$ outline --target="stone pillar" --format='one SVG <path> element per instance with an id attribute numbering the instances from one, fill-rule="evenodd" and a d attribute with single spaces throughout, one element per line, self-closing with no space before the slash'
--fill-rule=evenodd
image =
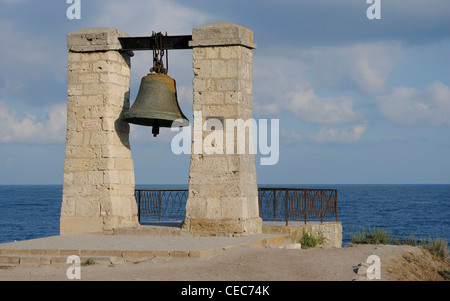
<path id="1" fill-rule="evenodd" d="M 253 32 L 246 28 L 232 23 L 213 23 L 194 28 L 190 44 L 193 48 L 193 66 L 194 70 L 193 89 L 193 109 L 194 115 L 193 138 L 189 178 L 189 195 L 186 206 L 186 216 L 182 229 L 197 234 L 235 236 L 259 234 L 262 226 L 258 206 L 258 193 L 254 153 L 249 152 L 249 144 L 254 142 L 251 138 L 252 101 L 252 49 L 257 48 L 253 41 Z M 240 119 L 247 127 L 242 131 L 236 128 L 227 131 L 228 126 Z M 243 153 L 238 141 L 244 137 L 247 145 Z M 216 126 L 210 129 L 209 123 Z M 211 149 L 216 147 L 212 154 Z"/>
<path id="2" fill-rule="evenodd" d="M 68 89 L 67 112 L 67 128 L 63 192 L 60 225 L 60 234 L 85 233 L 112 234 L 113 228 L 124 226 L 138 226 L 136 201 L 134 197 L 135 182 L 134 171 L 129 142 L 129 125 L 119 120 L 121 113 L 129 107 L 130 59 L 131 54 L 122 52 L 118 37 L 129 35 L 111 28 L 84 28 L 67 35 L 68 49 Z"/>

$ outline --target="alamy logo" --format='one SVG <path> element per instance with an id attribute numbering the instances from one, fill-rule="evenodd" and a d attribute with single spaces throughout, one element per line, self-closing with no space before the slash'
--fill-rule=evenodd
<path id="1" fill-rule="evenodd" d="M 367 269 L 367 278 L 370 280 L 377 279 L 381 279 L 381 264 L 380 257 L 376 255 L 370 255 L 367 259 L 366 261 L 369 265 Z"/>
<path id="2" fill-rule="evenodd" d="M 68 8 L 66 12 L 67 18 L 71 20 L 76 19 L 81 19 L 81 0 L 66 0 L 67 5 L 68 4 L 71 4 Z"/>
<path id="3" fill-rule="evenodd" d="M 367 0 L 367 4 L 371 4 L 368 8 L 366 14 L 368 19 L 370 20 L 377 19 L 381 19 L 381 0 Z"/>
<path id="4" fill-rule="evenodd" d="M 66 262 L 72 265 L 67 269 L 66 274 L 67 278 L 70 280 L 79 279 L 77 280 L 81 279 L 81 262 L 80 257 L 75 255 L 72 255 L 68 257 Z"/>
<path id="5" fill-rule="evenodd" d="M 270 122 L 270 146 L 268 140 L 268 124 L 267 119 L 261 119 L 258 123 L 253 119 L 244 120 L 242 119 L 225 119 L 222 117 L 209 117 L 203 122 L 202 111 L 194 111 L 194 119 L 192 132 L 190 126 L 180 128 L 173 126 L 170 131 L 180 132 L 174 136 L 171 143 L 172 152 L 177 155 L 182 154 L 191 154 L 191 149 L 194 154 L 204 154 L 208 155 L 217 154 L 257 154 L 258 148 L 261 155 L 260 162 L 261 165 L 276 165 L 279 159 L 279 119 L 272 119 Z M 193 134 L 193 140 L 191 137 L 191 131 Z M 180 121 L 174 121 L 175 124 Z M 253 135 L 254 132 L 259 135 Z"/>

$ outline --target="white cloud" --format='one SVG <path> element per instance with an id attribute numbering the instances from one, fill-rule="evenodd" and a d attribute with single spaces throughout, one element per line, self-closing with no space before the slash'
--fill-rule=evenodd
<path id="1" fill-rule="evenodd" d="M 277 115 L 286 112 L 290 113 L 304 122 L 317 124 L 330 125 L 342 124 L 361 120 L 362 114 L 355 111 L 354 106 L 356 101 L 353 98 L 344 96 L 330 97 L 322 97 L 316 94 L 312 84 L 307 78 L 308 70 L 303 62 L 286 58 L 256 57 L 254 70 L 254 97 L 253 104 L 254 112 L 259 115 Z"/>
<path id="2" fill-rule="evenodd" d="M 255 56 L 254 77 L 254 93 L 253 108 L 255 115 L 259 115 L 275 117 L 287 113 L 306 123 L 326 126 L 320 132 L 312 135 L 305 136 L 317 143 L 357 143 L 364 133 L 367 126 L 362 112 L 355 110 L 356 99 L 343 95 L 328 97 L 321 96 L 316 93 L 312 83 L 308 79 L 307 75 L 310 70 L 307 60 L 294 59 L 288 56 L 281 57 L 261 57 Z M 284 143 L 289 144 L 302 141 L 302 136 L 292 131 L 285 130 L 280 133 Z M 344 129 L 337 128 L 338 125 L 347 125 Z"/>
<path id="3" fill-rule="evenodd" d="M 387 82 L 390 74 L 404 60 L 404 51 L 400 43 L 394 42 L 379 42 L 330 47 L 323 47 L 288 49 L 273 48 L 262 56 L 255 55 L 254 80 L 254 113 L 262 115 L 278 115 L 288 112 L 303 122 L 313 124 L 324 125 L 323 129 L 314 134 L 306 135 L 308 139 L 317 143 L 336 143 L 351 144 L 359 142 L 368 127 L 362 112 L 357 112 L 356 105 L 358 100 L 348 95 L 347 90 L 360 92 L 370 95 L 385 91 L 389 88 Z M 332 92 L 331 96 L 323 96 L 316 92 L 324 90 Z M 288 137 L 285 132 L 286 141 L 292 141 Z"/>
<path id="4" fill-rule="evenodd" d="M 104 27 L 111 26 L 122 30 L 133 36 L 146 35 L 151 35 L 152 31 L 157 31 L 168 32 L 169 35 L 177 35 L 190 34 L 193 27 L 203 24 L 211 19 L 211 17 L 196 9 L 170 0 L 134 0 L 131 6 L 130 2 L 122 1 L 110 1 L 102 0 L 101 10 L 96 18 L 95 26 Z"/>
<path id="5" fill-rule="evenodd" d="M 369 94 L 381 92 L 387 89 L 387 81 L 388 77 L 398 64 L 402 62 L 404 58 L 404 53 L 400 43 L 394 42 L 379 42 L 333 47 L 321 47 L 301 50 L 298 55 L 301 60 L 308 64 L 309 68 L 314 72 L 314 82 L 325 87 L 337 88 L 346 84 L 345 81 L 349 81 L 354 84 L 362 91 Z"/>
<path id="6" fill-rule="evenodd" d="M 281 113 L 281 107 L 276 103 L 275 102 L 271 103 L 266 103 L 254 102 L 253 105 L 253 112 L 260 115 L 276 115 L 280 113 Z"/>
<path id="7" fill-rule="evenodd" d="M 287 144 L 293 144 L 298 143 L 302 141 L 302 135 L 298 134 L 294 129 L 286 130 L 288 129 L 282 129 L 280 134 L 281 134 L 282 143 Z"/>
<path id="8" fill-rule="evenodd" d="M 313 135 L 308 135 L 308 138 L 316 143 L 322 144 L 323 143 L 335 143 L 350 144 L 354 144 L 358 142 L 366 130 L 368 125 L 365 123 L 363 124 L 357 124 L 350 128 L 346 127 L 340 130 L 340 129 L 333 127 L 334 128 L 324 129 L 320 130 L 317 134 Z"/>
<path id="9" fill-rule="evenodd" d="M 334 98 L 326 97 L 322 98 L 316 95 L 312 89 L 308 89 L 310 90 L 294 92 L 288 96 L 288 100 L 285 105 L 285 108 L 301 119 L 303 121 L 310 123 L 333 125 L 334 124 L 341 124 L 355 121 L 359 118 L 360 114 L 356 113 L 353 108 L 354 106 L 354 99 L 347 97 L 342 97 Z"/>
<path id="10" fill-rule="evenodd" d="M 423 91 L 419 91 L 413 88 L 405 87 L 401 87 L 395 88 L 391 94 L 378 97 L 376 101 L 380 115 L 386 119 L 392 122 L 403 125 L 427 124 L 433 126 L 450 125 L 450 87 L 440 82 L 431 84 Z"/>
<path id="11" fill-rule="evenodd" d="M 403 62 L 405 55 L 404 50 L 399 42 L 372 42 L 341 46 L 329 46 L 305 48 L 285 48 L 281 49 L 277 47 L 269 49 L 265 49 L 265 67 L 272 71 L 279 71 L 278 66 L 284 66 L 282 72 L 287 72 L 287 70 L 296 70 L 290 75 L 295 77 L 302 76 L 306 78 L 314 87 L 332 89 L 342 91 L 350 89 L 359 90 L 367 94 L 379 93 L 387 90 L 388 87 L 387 82 L 389 76 L 399 64 Z M 273 62 L 269 57 L 277 58 Z"/>
<path id="12" fill-rule="evenodd" d="M 62 143 L 65 141 L 66 121 L 66 104 L 58 104 L 50 106 L 45 109 L 46 116 L 36 116 L 27 112 L 23 118 L 17 117 L 16 112 L 10 111 L 5 101 L 0 100 L 0 143 Z"/>

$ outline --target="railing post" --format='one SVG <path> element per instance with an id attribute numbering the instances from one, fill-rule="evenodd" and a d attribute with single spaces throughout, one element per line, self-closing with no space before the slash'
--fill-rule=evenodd
<path id="1" fill-rule="evenodd" d="M 273 203 L 273 207 L 274 211 L 273 216 L 275 222 L 276 220 L 276 215 L 277 211 L 278 207 L 277 209 L 278 205 L 277 202 L 276 189 L 273 189 L 273 196 L 274 194 Z"/>
<path id="2" fill-rule="evenodd" d="M 258 203 L 259 211 L 259 215 L 262 219 L 261 215 L 262 211 L 262 193 L 260 187 L 258 190 Z"/>
<path id="3" fill-rule="evenodd" d="M 304 191 L 304 203 L 305 201 L 304 210 L 304 223 L 307 224 L 307 197 L 308 193 L 306 188 Z"/>
<path id="4" fill-rule="evenodd" d="M 320 213 L 321 219 L 321 223 L 323 223 L 323 195 L 324 191 L 322 189 L 321 191 L 320 206 Z"/>
<path id="5" fill-rule="evenodd" d="M 138 190 L 138 221 L 140 224 L 141 216 L 141 195 L 142 191 L 140 190 Z"/>
<path id="6" fill-rule="evenodd" d="M 289 191 L 287 188 L 285 191 L 285 218 L 286 226 L 288 226 L 289 214 Z"/>
<path id="7" fill-rule="evenodd" d="M 161 216 L 161 190 L 158 190 L 158 218 L 160 222 Z"/>
<path id="8" fill-rule="evenodd" d="M 336 222 L 338 222 L 338 192 L 339 191 L 335 190 L 335 206 L 336 218 Z"/>

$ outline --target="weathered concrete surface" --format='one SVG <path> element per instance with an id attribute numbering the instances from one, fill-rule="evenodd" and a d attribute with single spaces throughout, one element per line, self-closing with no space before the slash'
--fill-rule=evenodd
<path id="1" fill-rule="evenodd" d="M 323 236 L 324 240 L 321 245 L 322 247 L 341 248 L 342 246 L 342 222 L 326 222 L 322 223 L 318 222 L 308 222 L 306 225 L 302 222 L 289 222 L 287 227 L 284 222 L 263 222 L 262 232 L 266 234 L 279 234 L 286 235 L 293 242 L 299 242 L 305 233 L 309 233 L 317 237 Z"/>
<path id="2" fill-rule="evenodd" d="M 128 228 L 129 232 L 125 235 L 88 235 L 84 234 L 74 235 L 63 235 L 8 243 L 0 244 L 0 265 L 24 265 L 67 264 L 67 257 L 73 255 L 79 256 L 83 260 L 90 258 L 108 263 L 124 259 L 135 259 L 148 260 L 154 257 L 200 257 L 221 252 L 234 247 L 245 246 L 265 247 L 278 245 L 284 243 L 284 236 L 264 234 L 242 237 L 197 237 L 189 235 L 156 235 L 150 231 L 143 235 L 142 230 L 130 235 L 134 230 Z M 146 227 L 138 227 L 141 229 Z"/>

